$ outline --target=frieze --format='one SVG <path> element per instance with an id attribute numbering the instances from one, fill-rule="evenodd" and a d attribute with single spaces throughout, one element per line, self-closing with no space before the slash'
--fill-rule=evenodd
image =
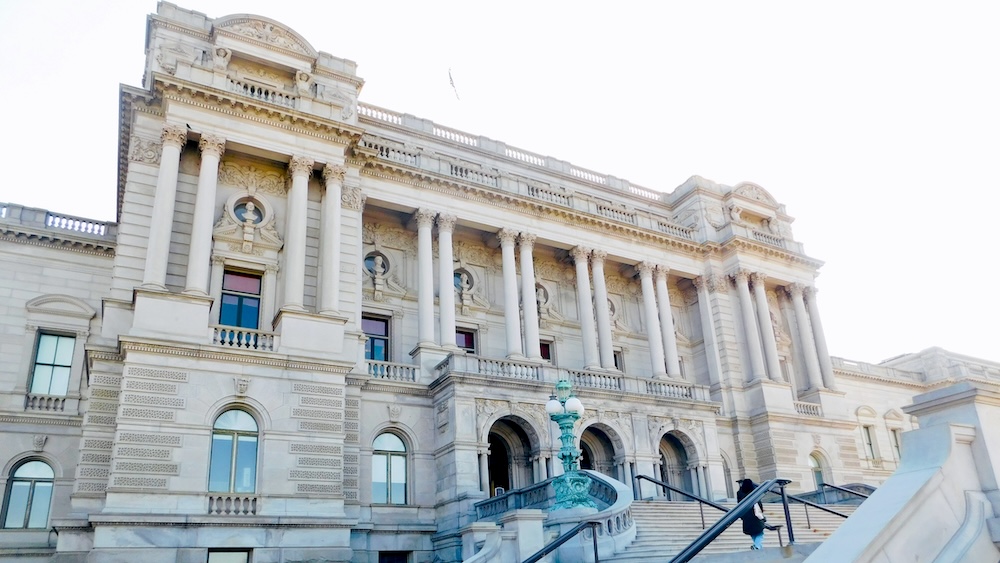
<path id="1" fill-rule="evenodd" d="M 160 163 L 162 151 L 162 143 L 158 140 L 146 139 L 133 134 L 130 140 L 130 147 L 128 157 L 129 161 L 155 165 Z"/>
<path id="2" fill-rule="evenodd" d="M 218 179 L 219 183 L 240 188 L 247 190 L 250 196 L 254 196 L 259 191 L 263 193 L 284 197 L 285 193 L 285 184 L 283 175 L 273 170 L 265 170 L 249 165 L 243 165 L 230 161 L 226 161 L 220 166 Z"/>
<path id="3" fill-rule="evenodd" d="M 341 199 L 343 208 L 357 211 L 361 211 L 363 209 L 366 198 L 360 188 L 354 187 L 345 187 L 342 191 Z"/>
<path id="4" fill-rule="evenodd" d="M 307 55 L 311 55 L 310 49 L 303 45 L 299 39 L 286 30 L 272 23 L 254 19 L 247 19 L 243 20 L 235 20 L 231 23 L 227 22 L 219 29 L 224 29 L 233 33 L 284 49 Z"/>

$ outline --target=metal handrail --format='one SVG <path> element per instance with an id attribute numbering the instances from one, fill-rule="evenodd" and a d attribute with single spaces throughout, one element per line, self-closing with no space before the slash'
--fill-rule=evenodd
<path id="1" fill-rule="evenodd" d="M 792 481 L 785 479 L 771 479 L 759 486 L 751 492 L 731 510 L 724 515 L 711 527 L 704 532 L 669 562 L 672 563 L 685 563 L 691 560 L 703 549 L 720 535 L 731 525 L 747 510 L 751 510 L 752 505 L 769 493 L 774 486 L 780 486 L 784 497 L 784 486 Z M 786 528 L 789 534 L 789 543 L 794 543 L 791 527 L 790 516 L 785 505 Z"/>
<path id="2" fill-rule="evenodd" d="M 839 486 L 826 483 L 821 484 L 821 489 L 828 487 L 843 492 L 858 496 L 866 500 L 870 496 L 859 492 Z"/>
<path id="3" fill-rule="evenodd" d="M 636 482 L 635 490 L 638 492 L 639 488 L 638 480 L 644 479 L 650 482 L 663 487 L 668 490 L 672 491 L 699 502 L 699 508 L 703 530 L 706 526 L 702 505 L 707 505 L 724 512 L 729 512 L 728 508 L 693 494 L 687 492 L 659 480 L 643 475 L 639 475 L 634 478 Z"/>
<path id="4" fill-rule="evenodd" d="M 542 549 L 523 561 L 522 563 L 536 563 L 544 557 L 564 544 L 588 527 L 592 529 L 593 546 L 594 554 L 594 562 L 599 563 L 599 558 L 597 540 L 597 527 L 603 524 L 597 521 L 587 521 L 578 524 L 560 536 Z"/>

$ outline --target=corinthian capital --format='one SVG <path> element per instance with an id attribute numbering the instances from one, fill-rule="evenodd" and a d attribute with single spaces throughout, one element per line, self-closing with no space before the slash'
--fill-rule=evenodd
<path id="1" fill-rule="evenodd" d="M 803 291 L 806 298 L 811 300 L 815 298 L 818 293 L 818 289 L 812 286 L 805 286 Z"/>
<path id="2" fill-rule="evenodd" d="M 662 280 L 665 281 L 668 279 L 669 271 L 670 271 L 669 267 L 661 265 L 657 265 L 654 272 L 654 280 L 658 281 Z"/>
<path id="3" fill-rule="evenodd" d="M 421 208 L 416 211 L 414 218 L 417 222 L 418 228 L 428 227 L 429 228 L 433 227 L 434 221 L 437 214 L 432 210 Z"/>
<path id="4" fill-rule="evenodd" d="M 536 239 L 536 235 L 529 233 L 521 232 L 519 236 L 519 243 L 522 248 L 530 249 L 533 248 Z"/>
<path id="5" fill-rule="evenodd" d="M 225 139 L 221 136 L 210 134 L 203 134 L 199 142 L 199 148 L 202 154 L 207 154 L 221 157 L 225 149 Z"/>
<path id="6" fill-rule="evenodd" d="M 314 161 L 308 157 L 300 156 L 293 156 L 290 161 L 289 166 L 289 171 L 293 177 L 303 175 L 308 176 L 312 171 L 314 165 Z"/>
<path id="7" fill-rule="evenodd" d="M 607 251 L 595 249 L 591 253 L 591 264 L 603 264 L 607 256 Z"/>
<path id="8" fill-rule="evenodd" d="M 338 165 L 328 165 L 323 168 L 323 177 L 326 183 L 334 182 L 339 184 L 343 183 L 347 170 L 346 166 Z"/>
<path id="9" fill-rule="evenodd" d="M 749 270 L 744 269 L 740 269 L 735 272 L 731 275 L 738 285 L 739 284 L 746 285 L 750 277 L 751 273 Z"/>
<path id="10" fill-rule="evenodd" d="M 709 288 L 711 292 L 726 292 L 729 288 L 729 284 L 728 280 L 725 276 L 719 275 L 712 275 L 709 280 Z"/>
<path id="11" fill-rule="evenodd" d="M 162 130 L 161 136 L 161 140 L 164 146 L 171 145 L 179 148 L 185 145 L 187 138 L 187 127 L 170 123 L 165 123 Z"/>
<path id="12" fill-rule="evenodd" d="M 805 287 L 803 284 L 796 282 L 785 286 L 790 295 L 795 299 L 800 299 L 802 298 Z"/>
<path id="13" fill-rule="evenodd" d="M 591 252 L 589 248 L 581 246 L 577 246 L 570 249 L 570 254 L 574 260 L 579 263 L 583 261 L 585 264 Z"/>
<path id="14" fill-rule="evenodd" d="M 452 232 L 454 228 L 457 218 L 455 215 L 440 213 L 437 218 L 437 224 L 439 231 Z"/>
<path id="15" fill-rule="evenodd" d="M 766 274 L 759 272 L 755 272 L 751 274 L 751 280 L 755 286 L 759 285 L 763 288 L 765 284 L 767 278 Z"/>
<path id="16" fill-rule="evenodd" d="M 649 262 L 644 261 L 639 263 L 634 267 L 639 271 L 641 278 L 650 278 L 656 267 L 655 265 Z"/>
<path id="17" fill-rule="evenodd" d="M 500 242 L 502 247 L 507 246 L 512 246 L 516 243 L 518 232 L 508 228 L 504 228 L 497 232 L 497 236 Z"/>

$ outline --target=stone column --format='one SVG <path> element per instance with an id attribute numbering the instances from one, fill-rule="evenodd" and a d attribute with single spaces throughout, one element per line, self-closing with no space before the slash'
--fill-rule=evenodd
<path id="1" fill-rule="evenodd" d="M 665 360 L 661 330 L 652 276 L 655 266 L 647 262 L 641 262 L 635 267 L 639 270 L 644 306 L 644 317 L 647 329 L 647 336 L 650 353 L 653 377 L 665 377 L 667 373 L 665 367 Z"/>
<path id="2" fill-rule="evenodd" d="M 481 450 L 479 453 L 479 462 L 480 482 L 481 490 L 486 493 L 487 497 L 492 496 L 492 491 L 489 490 L 489 477 L 488 454 L 488 450 Z"/>
<path id="3" fill-rule="evenodd" d="M 276 311 L 277 276 L 279 269 L 277 265 L 266 265 L 264 275 L 262 281 L 262 294 L 263 300 L 262 304 L 263 322 L 262 328 L 269 331 L 274 329 L 273 323 Z"/>
<path id="4" fill-rule="evenodd" d="M 211 272 L 209 292 L 210 295 L 221 295 L 221 291 L 225 267 L 225 258 L 217 255 L 211 258 Z M 219 321 L 221 305 L 221 299 L 213 299 L 212 305 L 210 310 L 209 323 L 214 324 Z"/>
<path id="5" fill-rule="evenodd" d="M 284 270 L 284 302 L 282 308 L 291 310 L 304 311 L 304 295 L 306 232 L 308 197 L 308 184 L 315 161 L 307 157 L 293 156 L 289 165 L 292 181 L 288 194 L 286 218 L 286 235 L 283 251 L 285 255 Z"/>
<path id="6" fill-rule="evenodd" d="M 447 347 L 456 347 L 454 267 L 452 235 L 457 218 L 456 216 L 442 213 L 437 216 L 438 233 L 439 295 L 439 321 L 441 345 Z"/>
<path id="7" fill-rule="evenodd" d="M 794 309 L 801 342 L 803 347 L 802 352 L 811 388 L 816 390 L 823 389 L 822 376 L 817 354 L 817 350 L 803 298 L 804 285 L 799 283 L 793 283 L 788 286 L 788 291 L 792 299 Z"/>
<path id="8" fill-rule="evenodd" d="M 670 269 L 664 266 L 657 266 L 654 273 L 660 325 L 662 334 L 667 375 L 676 379 L 681 376 L 679 355 L 677 345 L 672 310 L 669 299 L 669 291 L 667 285 L 667 280 Z"/>
<path id="9" fill-rule="evenodd" d="M 145 265 L 142 286 L 149 288 L 165 290 L 166 271 L 173 223 L 180 155 L 187 138 L 187 129 L 183 126 L 168 123 L 163 126 L 161 135 L 162 150 L 150 221 Z"/>
<path id="10" fill-rule="evenodd" d="M 817 296 L 818 290 L 813 287 L 806 287 L 804 290 L 814 336 L 822 379 L 827 389 L 836 390 L 836 387 L 832 365 L 818 308 L 817 301 Z"/>
<path id="11" fill-rule="evenodd" d="M 207 295 L 208 291 L 212 237 L 216 203 L 216 195 L 220 160 L 225 148 L 225 139 L 215 135 L 203 134 L 200 140 L 201 162 L 193 217 L 187 267 L 186 286 L 185 292 L 200 295 Z"/>
<path id="12" fill-rule="evenodd" d="M 591 254 L 591 263 L 593 283 L 594 302 L 596 317 L 599 352 L 601 367 L 605 369 L 614 369 L 614 362 L 612 332 L 607 289 L 604 271 L 604 262 L 608 252 L 601 250 L 593 250 Z"/>
<path id="13" fill-rule="evenodd" d="M 761 350 L 760 338 L 748 284 L 749 276 L 749 270 L 739 270 L 733 276 L 738 291 L 748 352 L 751 363 L 751 381 L 766 377 L 764 361 Z"/>
<path id="14" fill-rule="evenodd" d="M 583 356 L 585 369 L 594 369 L 600 367 L 595 330 L 593 304 L 589 279 L 588 258 L 591 252 L 588 248 L 577 246 L 569 251 L 575 262 L 577 286 L 578 305 L 583 343 Z"/>
<path id="15" fill-rule="evenodd" d="M 525 334 L 525 354 L 530 360 L 542 360 L 540 349 L 538 309 L 535 300 L 535 278 L 533 264 L 533 246 L 536 238 L 534 234 L 522 232 L 519 236 L 519 242 L 521 273 L 521 302 Z"/>
<path id="16" fill-rule="evenodd" d="M 751 275 L 754 296 L 757 308 L 757 314 L 762 340 L 766 366 L 768 374 L 773 381 L 781 382 L 784 380 L 781 373 L 776 341 L 775 337 L 765 290 L 766 275 L 758 272 Z"/>
<path id="17" fill-rule="evenodd" d="M 507 353 L 508 358 L 522 356 L 519 305 L 514 247 L 519 233 L 511 229 L 503 228 L 497 234 L 501 246 L 502 256 L 502 270 L 504 293 L 505 330 L 506 337 Z"/>
<path id="18" fill-rule="evenodd" d="M 707 277 L 698 275 L 693 281 L 697 291 L 699 304 L 699 311 L 701 322 L 710 384 L 715 385 L 721 383 L 722 375 L 722 369 L 717 339 L 711 307 L 709 290 L 719 279 L 713 276 Z M 725 281 L 721 279 L 721 285 L 725 288 Z"/>
<path id="19" fill-rule="evenodd" d="M 328 165 L 323 168 L 325 187 L 322 202 L 320 275 L 322 282 L 320 290 L 320 303 L 319 312 L 324 313 L 334 313 L 339 311 L 342 215 L 342 190 L 346 169 L 343 165 Z"/>
<path id="20" fill-rule="evenodd" d="M 415 214 L 418 230 L 418 345 L 434 345 L 433 290 L 433 259 L 432 228 L 436 213 L 426 209 L 419 209 Z"/>

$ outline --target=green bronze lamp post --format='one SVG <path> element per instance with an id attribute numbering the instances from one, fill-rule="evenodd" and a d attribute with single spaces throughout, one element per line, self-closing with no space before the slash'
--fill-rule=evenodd
<path id="1" fill-rule="evenodd" d="M 572 394 L 572 385 L 568 380 L 562 379 L 556 383 L 555 393 L 546 404 L 546 411 L 559 428 L 561 446 L 559 456 L 562 462 L 564 473 L 553 481 L 556 500 L 553 510 L 587 507 L 596 509 L 596 505 L 589 497 L 590 479 L 587 475 L 579 471 L 579 459 L 581 452 L 575 445 L 573 430 L 576 422 L 582 417 L 584 410 L 582 402 Z"/>

